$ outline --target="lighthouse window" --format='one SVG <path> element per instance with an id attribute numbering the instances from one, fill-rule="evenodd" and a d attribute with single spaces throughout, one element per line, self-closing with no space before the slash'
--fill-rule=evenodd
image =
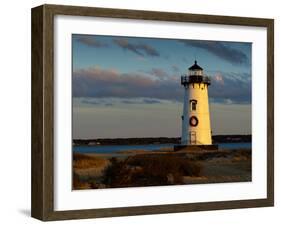
<path id="1" fill-rule="evenodd" d="M 196 109 L 196 103 L 194 102 L 192 102 L 192 110 L 195 111 Z"/>
<path id="2" fill-rule="evenodd" d="M 196 110 L 197 101 L 196 100 L 192 100 L 190 101 L 191 105 L 191 110 L 194 111 Z"/>

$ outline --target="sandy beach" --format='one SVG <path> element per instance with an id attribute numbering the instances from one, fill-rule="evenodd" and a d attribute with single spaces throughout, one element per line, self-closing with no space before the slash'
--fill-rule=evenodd
<path id="1" fill-rule="evenodd" d="M 170 148 L 165 148 L 153 151 L 141 150 L 131 150 L 121 151 L 114 153 L 93 153 L 87 154 L 73 153 L 73 189 L 92 189 L 103 188 L 126 187 L 157 186 L 162 185 L 196 184 L 211 183 L 238 182 L 244 182 L 251 181 L 251 149 L 237 149 L 209 150 L 179 151 L 175 152 Z"/>

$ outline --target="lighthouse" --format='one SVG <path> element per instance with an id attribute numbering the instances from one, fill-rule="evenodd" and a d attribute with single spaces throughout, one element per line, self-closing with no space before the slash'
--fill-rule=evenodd
<path id="1" fill-rule="evenodd" d="M 188 73 L 182 76 L 181 77 L 181 85 L 183 86 L 184 90 L 183 112 L 182 117 L 182 125 L 181 146 L 198 146 L 200 145 L 205 147 L 209 146 L 212 150 L 217 145 L 212 145 L 211 127 L 210 118 L 209 106 L 208 93 L 208 88 L 211 84 L 209 78 L 203 74 L 203 69 L 198 65 L 196 59 L 194 63 L 188 70 Z"/>

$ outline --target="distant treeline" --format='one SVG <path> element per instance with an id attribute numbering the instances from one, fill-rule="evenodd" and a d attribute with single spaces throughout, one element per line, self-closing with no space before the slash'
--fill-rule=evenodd
<path id="1" fill-rule="evenodd" d="M 157 137 L 159 138 L 128 138 L 96 139 L 74 139 L 73 141 L 73 145 L 137 145 L 156 144 L 166 144 L 170 143 L 175 144 L 180 144 L 180 139 L 179 137 L 175 138 L 161 137 Z M 231 143 L 238 142 L 251 142 L 252 138 L 251 135 L 216 135 L 212 136 L 213 143 Z"/>
<path id="2" fill-rule="evenodd" d="M 236 143 L 243 142 L 251 142 L 252 140 L 252 135 L 216 135 L 212 136 L 213 143 L 233 143 L 238 142 Z"/>

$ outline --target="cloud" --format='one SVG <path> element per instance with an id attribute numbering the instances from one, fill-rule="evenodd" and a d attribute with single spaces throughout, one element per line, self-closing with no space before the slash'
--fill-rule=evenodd
<path id="1" fill-rule="evenodd" d="M 79 98 L 79 97 L 74 99 L 74 105 L 77 106 L 77 104 L 83 104 L 95 106 L 122 106 L 122 104 L 131 105 L 138 104 L 136 105 L 143 104 L 157 104 L 168 103 L 171 101 L 166 101 L 158 99 L 152 98 L 115 98 L 117 97 L 111 98 L 101 98 L 85 97 Z"/>
<path id="2" fill-rule="evenodd" d="M 133 98 L 129 99 L 125 99 L 121 101 L 121 103 L 126 104 L 158 104 L 165 103 L 162 100 L 149 98 L 144 98 L 146 99 L 140 98 Z"/>
<path id="3" fill-rule="evenodd" d="M 156 103 L 156 100 L 165 100 L 182 102 L 183 94 L 183 89 L 180 83 L 180 76 L 169 75 L 164 71 L 152 69 L 148 75 L 140 72 L 132 73 L 121 73 L 116 70 L 102 69 L 103 68 L 93 67 L 95 68 L 82 69 L 74 71 L 73 80 L 73 97 L 80 97 L 105 98 L 121 98 L 128 104 L 137 102 L 132 98 L 143 98 L 142 102 L 147 103 Z M 234 103 L 247 104 L 251 103 L 251 83 L 250 74 L 244 73 L 236 73 L 212 72 L 211 76 L 211 85 L 209 88 L 209 95 L 212 102 L 221 103 Z M 165 75 L 165 79 L 161 78 Z"/>
<path id="4" fill-rule="evenodd" d="M 150 104 L 155 104 L 164 103 L 162 101 L 155 99 L 145 99 L 144 98 L 143 103 Z"/>
<path id="5" fill-rule="evenodd" d="M 182 87 L 180 87 L 180 77 L 177 81 L 171 80 L 166 80 L 154 79 L 153 75 L 149 76 L 144 74 L 138 73 L 120 73 L 115 70 L 102 69 L 97 67 L 93 67 L 95 68 L 82 69 L 74 71 L 73 78 L 73 93 L 74 97 L 92 97 L 101 98 L 106 97 L 129 98 L 136 98 L 138 97 L 151 98 L 173 100 L 179 100 L 182 95 Z"/>
<path id="6" fill-rule="evenodd" d="M 179 42 L 180 42 L 187 46 L 190 46 L 198 48 L 203 49 L 220 58 L 234 65 L 246 65 L 250 64 L 250 60 L 246 54 L 240 50 L 234 48 L 227 45 L 226 43 L 217 41 L 210 41 L 190 40 L 179 40 Z"/>
<path id="7" fill-rule="evenodd" d="M 99 105 L 103 103 L 102 101 L 97 99 L 93 100 L 92 98 L 83 98 L 80 102 L 84 104 L 95 105 Z"/>
<path id="8" fill-rule="evenodd" d="M 246 73 L 236 73 L 216 72 L 211 78 L 211 85 L 209 91 L 209 96 L 212 98 L 213 102 L 231 104 L 237 103 L 238 104 L 250 104 L 251 102 L 251 83 L 250 74 Z"/>
<path id="9" fill-rule="evenodd" d="M 99 48 L 106 47 L 109 45 L 107 44 L 102 42 L 96 39 L 92 36 L 79 36 L 79 38 L 75 39 L 79 42 L 87 46 L 92 47 Z"/>
<path id="10" fill-rule="evenodd" d="M 160 79 L 164 79 L 168 77 L 169 75 L 167 72 L 160 68 L 152 68 L 150 72 L 150 74 L 154 75 L 155 76 Z"/>
<path id="11" fill-rule="evenodd" d="M 224 85 L 224 80 L 221 74 L 222 73 L 217 73 L 213 78 L 215 82 L 218 82 L 216 83 Z"/>
<path id="12" fill-rule="evenodd" d="M 140 102 L 130 99 L 125 99 L 121 101 L 121 103 L 126 104 L 135 104 Z"/>
<path id="13" fill-rule="evenodd" d="M 178 71 L 179 73 L 179 67 L 176 65 L 172 65 L 172 67 L 173 71 L 177 73 Z"/>
<path id="14" fill-rule="evenodd" d="M 128 39 L 124 38 L 114 38 L 113 41 L 115 44 L 125 50 L 128 50 L 142 57 L 146 55 L 147 56 L 151 56 L 153 57 L 160 56 L 159 52 L 156 49 L 149 45 L 142 43 L 134 44 L 129 42 Z"/>
<path id="15" fill-rule="evenodd" d="M 144 70 L 142 69 L 138 70 L 139 72 L 144 73 L 150 77 L 153 77 L 154 79 L 163 80 L 173 80 L 177 79 L 176 80 L 180 79 L 179 76 L 179 75 L 170 74 L 165 71 L 164 69 L 160 68 L 152 68 L 149 70 Z"/>

